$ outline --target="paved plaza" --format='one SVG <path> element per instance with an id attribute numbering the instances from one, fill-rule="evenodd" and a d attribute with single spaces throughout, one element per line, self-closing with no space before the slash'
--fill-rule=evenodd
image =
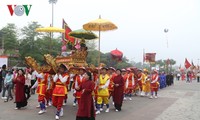
<path id="1" fill-rule="evenodd" d="M 96 120 L 200 120 L 200 83 L 197 83 L 195 80 L 191 83 L 185 83 L 185 81 L 175 81 L 174 85 L 166 88 L 159 91 L 159 99 L 149 99 L 145 97 L 133 96 L 133 101 L 125 101 L 121 112 L 115 112 L 113 106 L 111 105 L 110 113 L 103 112 L 99 115 L 97 115 Z M 0 102 L 0 120 L 54 120 L 54 107 L 47 108 L 47 113 L 38 116 L 37 112 L 40 110 L 35 107 L 38 105 L 37 100 L 37 95 L 33 95 L 29 101 L 28 105 L 26 108 L 19 110 L 14 110 L 15 106 L 12 100 L 5 104 L 2 99 Z M 67 104 L 64 108 L 64 116 L 59 120 L 75 120 L 76 112 L 78 107 L 73 107 L 72 104 L 73 98 L 71 92 L 69 95 L 69 99 Z"/>

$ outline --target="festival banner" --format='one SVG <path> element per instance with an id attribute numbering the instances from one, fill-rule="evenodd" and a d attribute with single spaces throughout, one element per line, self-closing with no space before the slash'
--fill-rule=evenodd
<path id="1" fill-rule="evenodd" d="M 144 61 L 147 62 L 151 63 L 155 63 L 155 61 L 156 53 L 145 53 L 144 56 Z"/>

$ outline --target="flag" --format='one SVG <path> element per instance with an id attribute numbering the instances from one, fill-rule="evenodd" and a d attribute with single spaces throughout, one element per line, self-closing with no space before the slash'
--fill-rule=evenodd
<path id="1" fill-rule="evenodd" d="M 155 61 L 155 59 L 156 53 L 145 53 L 144 60 L 147 62 L 154 63 Z"/>
<path id="2" fill-rule="evenodd" d="M 65 41 L 70 41 L 73 45 L 75 41 L 75 38 L 69 36 L 68 33 L 72 31 L 69 27 L 67 23 L 66 23 L 64 19 L 63 20 L 63 26 L 62 26 L 64 30 L 65 28 L 65 33 L 63 33 L 62 39 Z"/>
<path id="3" fill-rule="evenodd" d="M 185 59 L 185 68 L 188 69 L 191 65 L 187 59 L 186 57 Z"/>

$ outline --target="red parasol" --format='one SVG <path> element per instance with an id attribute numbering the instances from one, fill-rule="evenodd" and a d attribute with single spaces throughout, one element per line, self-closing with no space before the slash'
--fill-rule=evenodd
<path id="1" fill-rule="evenodd" d="M 116 59 L 121 60 L 123 56 L 123 53 L 116 48 L 116 50 L 112 50 L 110 53 L 113 59 Z"/>

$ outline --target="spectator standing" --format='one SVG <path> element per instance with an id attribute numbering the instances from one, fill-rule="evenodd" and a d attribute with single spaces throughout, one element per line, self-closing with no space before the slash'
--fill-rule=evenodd
<path id="1" fill-rule="evenodd" d="M 6 99 L 5 95 L 6 89 L 5 84 L 4 86 L 4 81 L 7 73 L 6 68 L 8 67 L 4 64 L 2 67 L 1 74 L 1 78 L 0 83 L 1 81 L 1 86 L 0 91 L 2 91 L 2 99 Z"/>
<path id="2" fill-rule="evenodd" d="M 4 81 L 4 85 L 8 94 L 7 95 L 7 99 L 4 100 L 4 102 L 8 102 L 9 98 L 10 98 L 11 101 L 13 98 L 12 94 L 12 90 L 13 86 L 12 88 L 13 84 L 13 80 L 12 82 L 13 78 L 13 76 L 12 71 L 8 71 L 8 73 L 7 73 Z"/>
<path id="3" fill-rule="evenodd" d="M 25 89 L 26 99 L 28 100 L 29 99 L 31 95 L 30 96 L 31 82 L 31 75 L 29 71 L 30 70 L 26 70 L 25 79 Z"/>
<path id="4" fill-rule="evenodd" d="M 16 78 L 14 78 L 14 84 L 16 85 L 15 90 L 16 88 L 15 92 L 16 90 L 15 98 L 16 108 L 15 108 L 16 110 L 21 108 L 22 107 L 28 106 L 27 105 L 27 101 L 25 95 L 24 86 L 25 88 L 25 80 L 24 71 L 21 69 L 19 69 L 18 72 L 18 74 Z"/>

